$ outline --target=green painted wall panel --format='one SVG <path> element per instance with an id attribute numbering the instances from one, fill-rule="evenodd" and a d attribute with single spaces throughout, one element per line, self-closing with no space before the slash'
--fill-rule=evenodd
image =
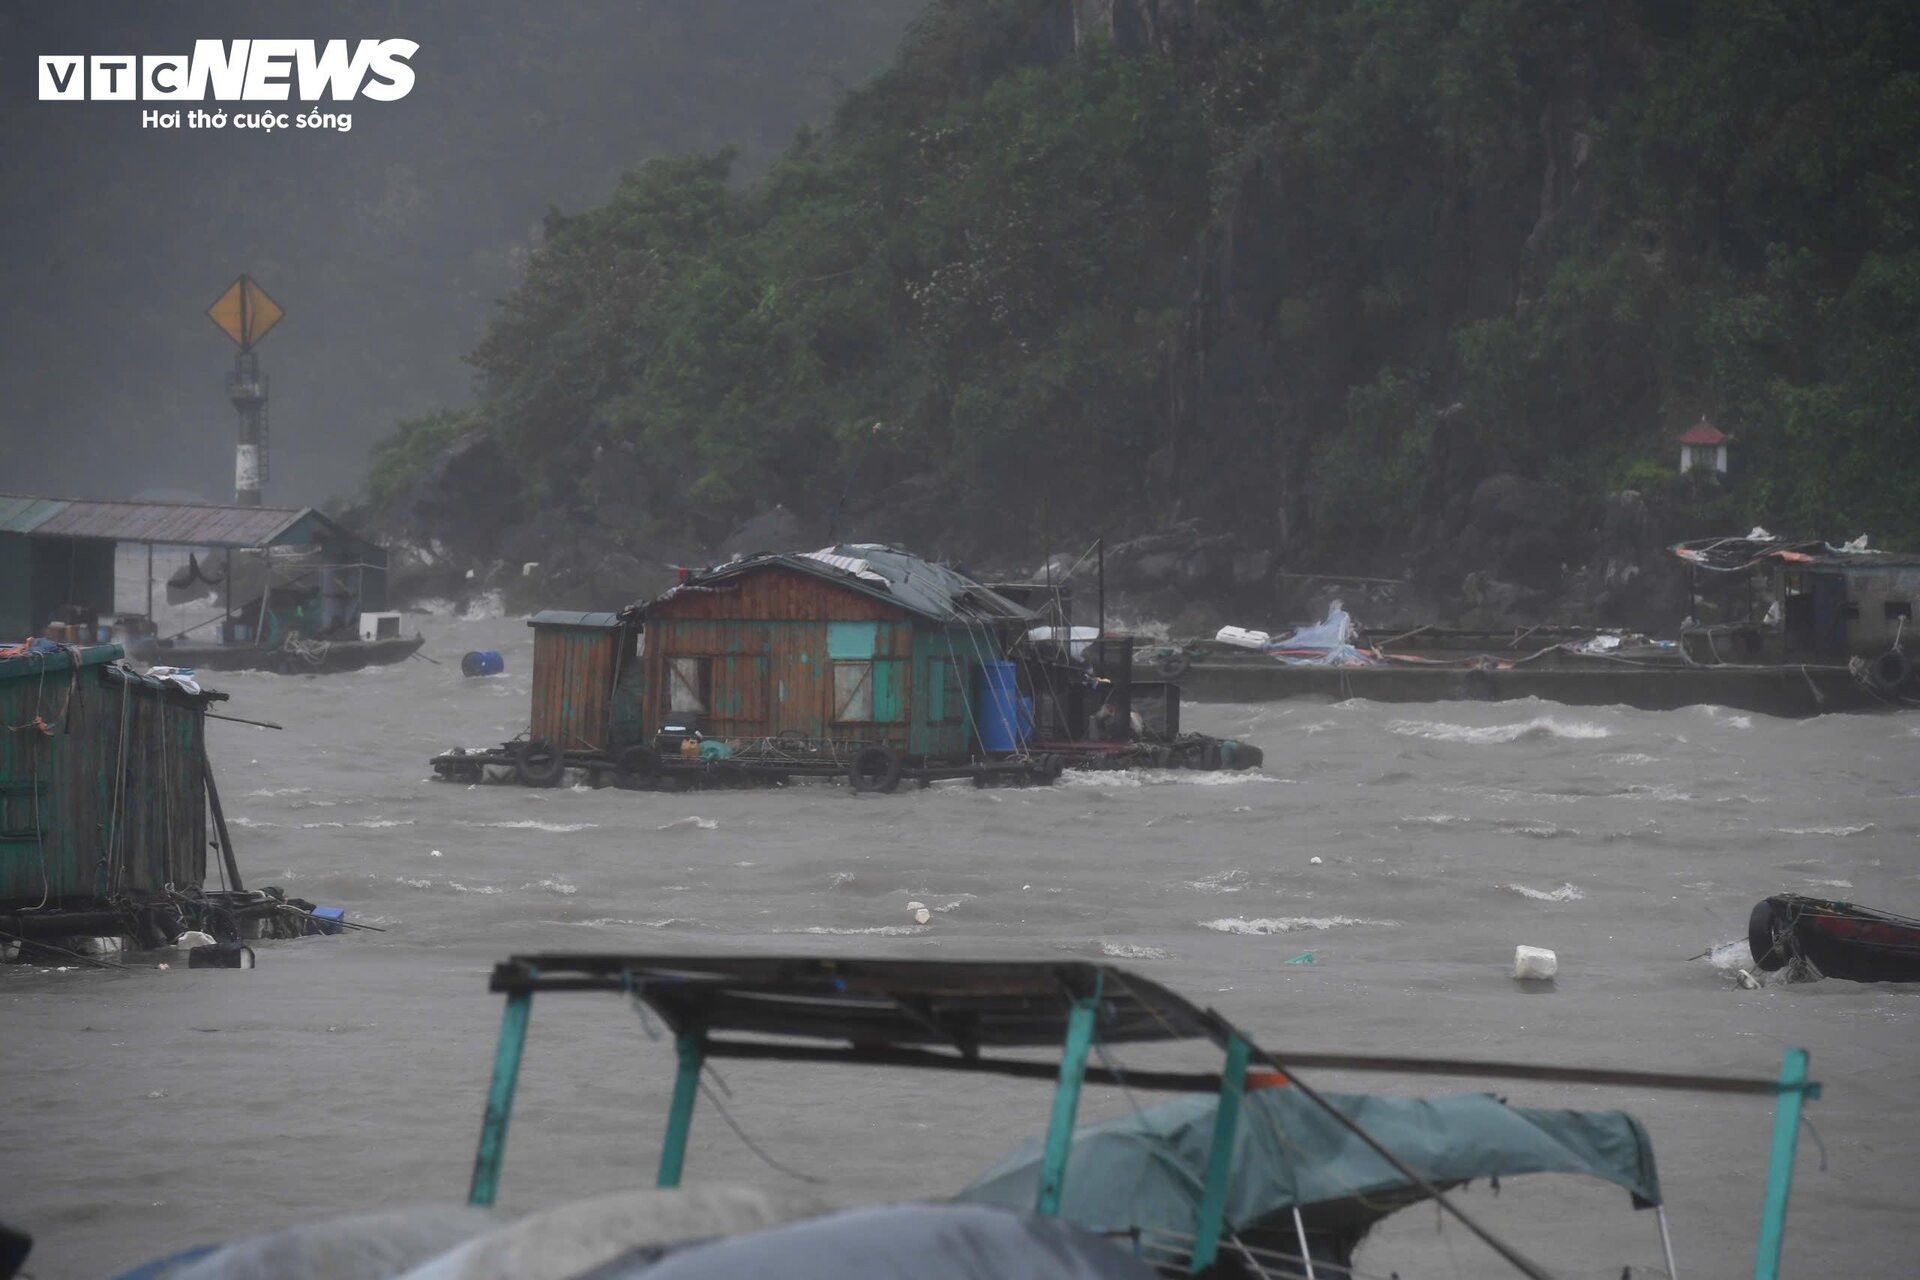
<path id="1" fill-rule="evenodd" d="M 879 623 L 868 622 L 829 622 L 827 628 L 827 655 L 830 659 L 847 660 L 859 660 L 873 657 L 878 650 Z"/>
<path id="2" fill-rule="evenodd" d="M 108 678 L 102 665 L 85 666 L 75 673 L 63 654 L 6 663 L 9 671 L 0 677 L 0 723 L 30 726 L 38 715 L 56 730 L 50 736 L 32 728 L 0 733 L 0 908 L 34 907 L 42 901 L 80 905 L 102 895 L 154 895 L 169 884 L 182 890 L 200 887 L 206 871 L 206 819 L 202 779 L 204 721 L 200 705 L 183 695 Z"/>

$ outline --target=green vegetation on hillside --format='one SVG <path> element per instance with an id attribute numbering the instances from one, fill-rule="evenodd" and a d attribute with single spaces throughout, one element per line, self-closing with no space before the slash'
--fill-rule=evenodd
<path id="1" fill-rule="evenodd" d="M 528 508 L 590 509 L 611 499 L 589 482 L 598 448 L 637 447 L 648 491 L 613 496 L 649 521 L 715 531 L 773 501 L 820 514 L 859 459 L 870 502 L 910 492 L 981 549 L 1030 549 L 1040 529 L 1110 532 L 1191 515 L 1295 551 L 1360 555 L 1442 535 L 1463 487 L 1494 471 L 1515 470 L 1589 493 L 1666 473 L 1676 432 L 1704 417 L 1736 434 L 1737 480 L 1708 514 L 1813 533 L 1873 531 L 1878 543 L 1920 540 L 1920 11 L 1904 0 L 1162 0 L 1157 29 L 1074 30 L 1070 0 L 938 0 L 911 33 L 895 64 L 746 189 L 730 182 L 730 152 L 649 162 L 597 209 L 549 218 L 545 243 L 473 357 L 484 389 L 477 416 L 517 461 Z M 390 490 L 436 428 L 419 428 L 375 459 L 376 484 Z"/>

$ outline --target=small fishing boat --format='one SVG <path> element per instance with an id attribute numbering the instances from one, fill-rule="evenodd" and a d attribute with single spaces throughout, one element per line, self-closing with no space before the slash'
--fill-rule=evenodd
<path id="1" fill-rule="evenodd" d="M 1793 894 L 1772 895 L 1755 906 L 1749 920 L 1748 942 L 1756 964 L 1764 971 L 1778 971 L 1794 964 L 1810 967 L 1823 976 L 1862 982 L 1920 982 L 1920 920 L 1841 902 Z"/>
<path id="2" fill-rule="evenodd" d="M 353 1269 L 411 1280 L 703 1280 L 746 1275 L 942 1280 L 1315 1280 L 1349 1274 L 1351 1248 L 1375 1221 L 1409 1204 L 1430 1201 L 1522 1275 L 1543 1280 L 1550 1274 L 1468 1211 L 1458 1194 L 1471 1179 L 1565 1171 L 1611 1181 L 1658 1219 L 1665 1275 L 1675 1271 L 1648 1133 L 1627 1113 L 1528 1109 L 1482 1094 L 1424 1099 L 1318 1092 L 1300 1076 L 1321 1069 L 1747 1095 L 1774 1103 L 1774 1133 L 1753 1276 L 1777 1280 L 1802 1104 L 1819 1096 L 1804 1049 L 1786 1049 L 1778 1079 L 1314 1052 L 1269 1052 L 1240 1027 L 1143 976 L 1105 963 L 750 955 L 542 954 L 515 956 L 493 967 L 489 990 L 506 998 L 464 1214 L 447 1206 L 337 1220 L 169 1256 L 124 1273 L 119 1280 L 232 1280 L 269 1273 L 290 1280 L 346 1274 L 345 1259 L 378 1255 L 385 1270 Z M 1048 1082 L 1054 1091 L 1044 1137 L 1013 1153 L 955 1198 L 822 1212 L 806 1196 L 713 1185 L 681 1187 L 700 1095 L 770 1164 L 703 1081 L 711 1064 L 726 1061 L 888 1068 Z M 670 1032 L 673 1086 L 654 1190 L 607 1193 L 504 1223 L 496 1201 L 535 994 L 601 993 L 628 1023 L 638 1005 L 647 1035 Z M 1096 1125 L 1075 1125 L 1086 1085 L 1185 1095 Z M 1181 1041 L 1218 1050 L 1217 1068 L 1177 1070 L 1119 1061 L 1118 1054 Z M 1052 1046 L 1057 1063 L 1027 1052 Z M 587 1181 L 595 1159 L 579 1152 Z"/>

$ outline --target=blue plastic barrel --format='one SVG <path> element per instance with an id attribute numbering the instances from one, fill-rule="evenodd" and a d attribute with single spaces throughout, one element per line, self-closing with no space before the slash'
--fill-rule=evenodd
<path id="1" fill-rule="evenodd" d="M 982 749 L 988 752 L 1011 752 L 1031 735 L 1031 715 L 1018 691 L 1015 664 L 1010 662 L 987 662 L 981 664 L 977 710 L 977 719 Z"/>
<path id="2" fill-rule="evenodd" d="M 504 661 L 500 652 L 488 650 L 470 651 L 464 655 L 461 661 L 461 670 L 466 677 L 492 676 L 502 673 L 504 669 Z"/>

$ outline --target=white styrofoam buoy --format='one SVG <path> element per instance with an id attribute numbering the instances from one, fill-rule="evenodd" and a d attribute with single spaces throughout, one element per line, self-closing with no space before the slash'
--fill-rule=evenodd
<path id="1" fill-rule="evenodd" d="M 1743 989 L 1752 990 L 1759 989 L 1761 984 L 1754 974 L 1745 969 L 1738 969 L 1736 973 L 1736 981 L 1738 986 Z"/>
<path id="2" fill-rule="evenodd" d="M 201 931 L 187 931 L 174 940 L 173 946 L 177 949 L 189 950 L 195 947 L 213 945 L 217 940 L 211 935 Z"/>
<path id="3" fill-rule="evenodd" d="M 1554 979 L 1557 973 L 1557 956 L 1553 950 L 1523 945 L 1518 945 L 1514 954 L 1513 978 L 1518 981 L 1542 981 Z"/>
<path id="4" fill-rule="evenodd" d="M 1323 859 L 1319 856 L 1316 855 L 1309 858 L 1310 865 L 1322 865 Z"/>
<path id="5" fill-rule="evenodd" d="M 931 916 L 930 912 L 926 907 L 921 907 L 914 912 L 913 918 L 916 923 L 921 925 L 925 925 L 929 923 Z"/>

